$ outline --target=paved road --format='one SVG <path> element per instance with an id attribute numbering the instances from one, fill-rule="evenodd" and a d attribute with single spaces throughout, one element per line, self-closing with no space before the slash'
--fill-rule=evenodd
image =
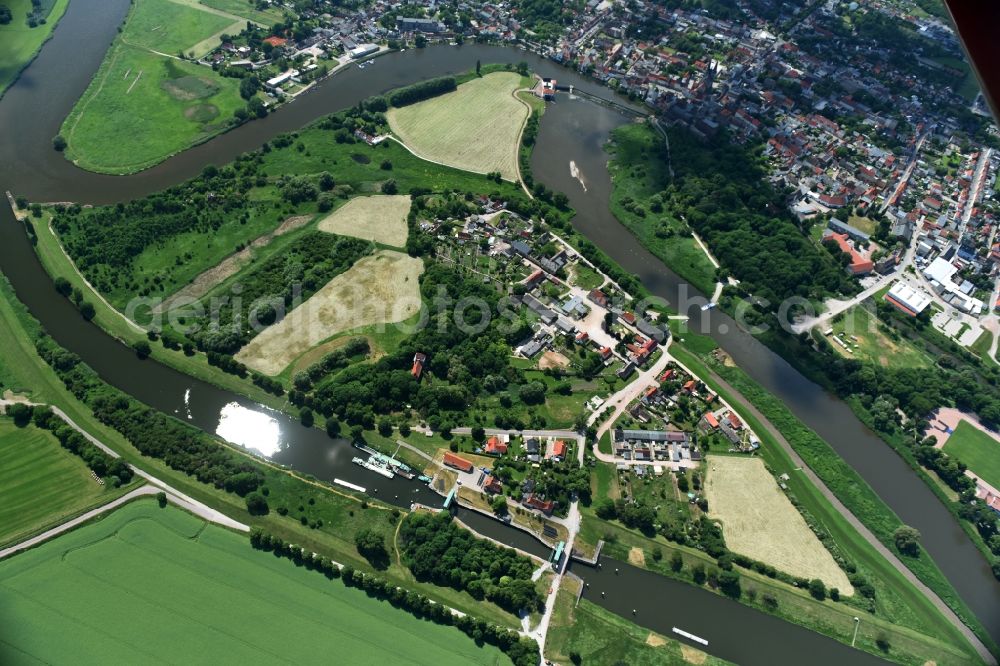
<path id="1" fill-rule="evenodd" d="M 204 519 L 231 529 L 245 532 L 249 532 L 249 526 L 232 519 L 220 512 L 176 490 L 165 482 L 130 464 L 129 466 L 135 474 L 145 479 L 150 483 L 158 487 L 155 492 L 165 491 L 174 503 L 188 511 Z M 71 419 L 58 406 L 48 405 L 51 410 L 68 424 L 83 435 L 86 439 L 113 458 L 119 458 L 119 454 L 94 437 Z M 18 402 L 35 406 L 46 406 L 21 400 L 0 399 L 0 408 L 4 408 L 8 405 Z"/>

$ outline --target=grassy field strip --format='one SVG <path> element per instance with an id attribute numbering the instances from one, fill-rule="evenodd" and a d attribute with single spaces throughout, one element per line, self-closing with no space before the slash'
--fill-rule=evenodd
<path id="1" fill-rule="evenodd" d="M 907 615 L 917 622 L 921 630 L 967 650 L 982 650 L 982 643 L 945 603 L 889 550 L 827 489 L 828 494 L 821 492 L 825 486 L 812 470 L 795 454 L 795 458 L 779 443 L 785 439 L 769 421 L 766 428 L 763 414 L 745 398 L 735 396 L 735 389 L 688 351 L 675 345 L 671 350 L 672 354 L 688 366 L 724 399 L 731 404 L 740 406 L 745 420 L 761 438 L 772 469 L 777 473 L 786 472 L 790 474 L 789 486 L 806 509 L 825 526 L 840 548 L 883 585 L 891 588 L 900 601 L 892 609 L 892 617 Z"/>
<path id="2" fill-rule="evenodd" d="M 521 76 L 515 73 L 497 72 L 461 84 L 456 91 L 401 108 L 390 108 L 387 118 L 394 133 L 417 155 L 426 159 L 477 173 L 497 171 L 508 180 L 518 180 L 518 140 L 529 110 L 528 106 L 512 94 L 521 86 Z"/>
<path id="3" fill-rule="evenodd" d="M 852 595 L 854 591 L 845 573 L 837 564 L 778 486 L 776 480 L 766 469 L 762 459 L 711 455 L 708 459 L 705 490 L 709 503 L 709 517 L 721 521 L 727 546 L 733 551 L 773 565 L 778 569 L 802 578 L 819 578 L 829 587 L 835 587 L 844 595 Z"/>
<path id="4" fill-rule="evenodd" d="M 374 195 L 351 199 L 344 205 L 319 222 L 318 229 L 324 232 L 355 237 L 402 249 L 405 248 L 408 233 L 407 218 L 411 205 L 411 197 L 407 195 Z"/>
<path id="5" fill-rule="evenodd" d="M 253 0 L 200 0 L 199 5 L 223 11 L 228 14 L 238 16 L 262 26 L 268 27 L 283 22 L 285 17 L 283 11 L 272 6 L 264 10 L 257 9 Z"/>
<path id="6" fill-rule="evenodd" d="M 56 0 L 46 19 L 46 24 L 30 28 L 26 22 L 26 17 L 32 6 L 31 0 L 5 0 L 4 4 L 11 10 L 12 20 L 8 25 L 0 25 L 0 97 L 14 83 L 21 72 L 34 58 L 44 43 L 48 40 L 67 8 L 69 0 Z"/>
<path id="7" fill-rule="evenodd" d="M 261 372 L 272 376 L 277 375 L 310 348 L 335 334 L 365 325 L 400 322 L 409 318 L 420 309 L 419 277 L 423 270 L 423 260 L 392 251 L 381 250 L 357 262 L 347 271 L 337 276 L 279 322 L 260 333 L 236 355 L 237 360 Z"/>
<path id="8" fill-rule="evenodd" d="M 0 618 L 7 631 L 0 647 L 0 661 L 11 663 L 26 655 L 49 662 L 122 663 L 166 654 L 181 662 L 222 661 L 258 662 L 261 658 L 302 663 L 323 660 L 333 654 L 351 664 L 413 663 L 439 666 L 505 663 L 496 648 L 480 648 L 456 629 L 424 621 L 346 586 L 250 547 L 245 537 L 203 522 L 173 507 L 159 509 L 153 501 L 136 501 L 101 520 L 0 564 L 0 584 L 7 592 Z M 50 640 L 54 629 L 62 640 Z"/>
<path id="9" fill-rule="evenodd" d="M 83 460 L 63 448 L 50 432 L 32 426 L 17 428 L 10 419 L 0 416 L 0 545 L 12 544 L 45 530 L 87 510 L 105 503 L 121 495 L 126 490 L 99 484 Z"/>

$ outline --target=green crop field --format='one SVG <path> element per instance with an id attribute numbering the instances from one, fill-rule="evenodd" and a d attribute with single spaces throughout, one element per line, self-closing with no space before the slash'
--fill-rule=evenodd
<path id="1" fill-rule="evenodd" d="M 948 439 L 944 447 L 945 452 L 954 456 L 967 465 L 971 471 L 988 483 L 1000 489 L 1000 442 L 966 422 L 962 420 Z"/>
<path id="2" fill-rule="evenodd" d="M 495 647 L 480 648 L 457 629 L 426 622 L 357 590 L 250 547 L 246 537 L 209 524 L 172 507 L 161 509 L 152 501 L 140 501 L 125 506 L 104 519 L 0 563 L 0 583 L 6 600 L 0 607 L 0 623 L 4 628 L 0 659 L 3 664 L 38 663 L 130 663 L 155 660 L 166 654 L 177 663 L 339 662 L 357 664 L 411 663 L 437 666 L 510 663 Z"/>
<path id="3" fill-rule="evenodd" d="M 208 68 L 173 57 L 179 51 L 204 51 L 203 41 L 234 25 L 232 19 L 167 0 L 144 0 L 134 5 L 122 31 L 113 43 L 96 75 L 63 124 L 60 132 L 67 142 L 66 156 L 83 168 L 94 171 L 121 174 L 148 168 L 169 156 L 213 136 L 228 127 L 236 110 L 245 104 L 238 94 L 239 80 L 219 76 Z"/>
<path id="4" fill-rule="evenodd" d="M 200 0 L 200 4 L 235 15 L 266 26 L 272 26 L 283 21 L 285 12 L 276 7 L 272 6 L 262 10 L 256 8 L 254 0 Z"/>
<path id="5" fill-rule="evenodd" d="M 497 171 L 507 180 L 515 180 L 517 172 L 518 138 L 530 109 L 511 94 L 523 84 L 520 74 L 498 71 L 461 84 L 456 91 L 400 108 L 391 108 L 387 115 L 392 131 L 417 154 L 428 159 L 478 173 Z"/>
<path id="6" fill-rule="evenodd" d="M 31 0 L 5 0 L 4 4 L 11 10 L 13 19 L 9 24 L 0 25 L 0 97 L 16 79 L 22 70 L 34 57 L 42 45 L 49 37 L 65 11 L 69 0 L 56 0 L 49 11 L 45 24 L 30 28 L 26 22 L 26 17 L 32 6 Z"/>
<path id="7" fill-rule="evenodd" d="M 10 419 L 3 417 L 0 421 L 0 537 L 0 544 L 13 543 L 45 529 L 102 502 L 109 501 L 118 495 L 119 491 L 98 484 L 82 460 L 63 448 L 51 433 L 34 427 L 17 428 Z"/>
<path id="8" fill-rule="evenodd" d="M 190 49 L 204 40 L 234 25 L 233 18 L 228 17 L 202 10 L 195 5 L 181 4 L 172 0 L 139 0 L 134 3 L 134 8 L 129 17 L 123 39 L 127 44 L 170 55 L 181 53 L 187 54 Z M 196 58 L 203 53 L 195 53 Z"/>

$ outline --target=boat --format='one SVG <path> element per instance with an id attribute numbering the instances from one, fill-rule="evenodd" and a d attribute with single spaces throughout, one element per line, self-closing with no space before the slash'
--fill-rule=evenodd
<path id="1" fill-rule="evenodd" d="M 380 474 L 385 477 L 391 479 L 395 476 L 394 472 L 387 468 L 378 464 L 371 459 L 366 460 L 359 457 L 353 457 L 352 462 L 361 466 L 373 472 Z"/>
<path id="2" fill-rule="evenodd" d="M 429 483 L 432 481 L 432 477 L 430 477 L 426 475 L 419 475 L 418 480 L 422 482 Z"/>
<path id="3" fill-rule="evenodd" d="M 705 305 L 701 306 L 701 311 L 706 311 L 715 308 L 717 304 L 713 302 L 710 302 Z"/>

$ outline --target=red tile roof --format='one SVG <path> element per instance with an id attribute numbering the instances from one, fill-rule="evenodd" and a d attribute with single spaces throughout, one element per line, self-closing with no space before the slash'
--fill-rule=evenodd
<path id="1" fill-rule="evenodd" d="M 467 472 L 471 471 L 474 468 L 473 463 L 449 452 L 445 452 L 443 461 L 445 465 Z"/>

